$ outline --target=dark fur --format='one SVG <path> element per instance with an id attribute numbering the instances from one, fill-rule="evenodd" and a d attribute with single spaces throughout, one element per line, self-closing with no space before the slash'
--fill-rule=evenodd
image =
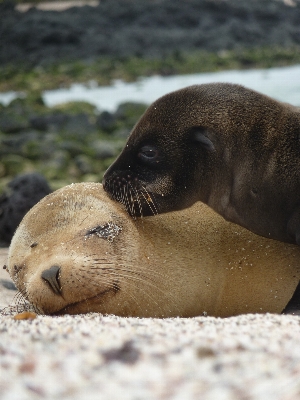
<path id="1" fill-rule="evenodd" d="M 261 94 L 238 85 L 217 83 L 189 87 L 169 94 L 159 99 L 151 105 L 134 128 L 125 147 L 117 159 L 106 172 L 103 181 L 105 190 L 115 199 L 123 203 L 131 215 L 140 216 L 168 212 L 191 206 L 195 201 L 203 201 L 228 220 L 245 227 L 257 234 L 282 241 L 300 244 L 300 111 L 295 107 L 281 103 Z"/>

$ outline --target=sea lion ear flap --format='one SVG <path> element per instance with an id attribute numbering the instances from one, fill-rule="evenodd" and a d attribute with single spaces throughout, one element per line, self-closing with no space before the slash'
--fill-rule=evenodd
<path id="1" fill-rule="evenodd" d="M 204 149 L 210 152 L 214 152 L 215 151 L 215 147 L 213 142 L 212 141 L 209 136 L 211 136 L 209 133 L 208 129 L 204 127 L 199 126 L 197 127 L 193 127 L 190 132 L 191 132 L 191 137 L 192 141 L 193 141 L 200 144 Z"/>

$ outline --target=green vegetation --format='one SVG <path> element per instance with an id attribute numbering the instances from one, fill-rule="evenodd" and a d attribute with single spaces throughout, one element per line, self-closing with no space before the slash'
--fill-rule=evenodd
<path id="1" fill-rule="evenodd" d="M 14 99 L 8 106 L 0 106 L 0 194 L 9 181 L 19 174 L 29 172 L 38 171 L 44 175 L 53 190 L 73 182 L 90 181 L 101 181 L 104 172 L 120 152 L 131 129 L 147 107 L 145 104 L 128 102 L 120 104 L 116 111 L 112 113 L 105 111 L 98 113 L 93 105 L 83 102 L 72 102 L 49 108 L 44 105 L 39 93 L 30 93 L 27 97 Z"/>
<path id="2" fill-rule="evenodd" d="M 176 52 L 162 59 L 156 59 L 133 57 L 124 59 L 111 57 L 105 57 L 89 62 L 82 61 L 66 62 L 45 67 L 25 67 L 21 65 L 0 66 L 0 91 L 18 90 L 30 92 L 35 92 L 69 86 L 74 82 L 87 83 L 94 80 L 98 85 L 107 85 L 117 78 L 128 82 L 137 80 L 141 76 L 185 74 L 211 72 L 234 69 L 265 68 L 290 65 L 300 63 L 300 47 L 285 48 L 277 47 L 267 47 L 265 48 L 244 49 L 237 51 L 223 51 L 215 53 L 200 51 L 190 53 Z"/>

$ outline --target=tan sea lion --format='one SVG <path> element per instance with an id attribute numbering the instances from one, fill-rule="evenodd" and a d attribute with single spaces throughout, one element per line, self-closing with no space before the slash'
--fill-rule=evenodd
<path id="1" fill-rule="evenodd" d="M 68 186 L 48 195 L 29 211 L 20 224 L 12 240 L 9 250 L 7 269 L 19 290 L 34 306 L 39 313 L 53 314 L 99 312 L 125 316 L 148 317 L 190 317 L 204 314 L 224 317 L 245 313 L 282 312 L 292 296 L 300 279 L 300 247 L 260 237 L 243 228 L 226 221 L 206 205 L 199 202 L 186 210 L 133 220 L 119 203 L 111 200 L 99 183 L 81 183 Z"/>
<path id="2" fill-rule="evenodd" d="M 149 107 L 134 128 L 122 152 L 104 175 L 104 188 L 114 199 L 123 203 L 130 214 L 136 216 L 164 213 L 189 207 L 197 201 L 201 201 L 207 204 L 226 219 L 244 227 L 259 235 L 290 243 L 300 244 L 300 109 L 274 100 L 262 94 L 235 84 L 213 83 L 188 87 L 163 96 Z"/>

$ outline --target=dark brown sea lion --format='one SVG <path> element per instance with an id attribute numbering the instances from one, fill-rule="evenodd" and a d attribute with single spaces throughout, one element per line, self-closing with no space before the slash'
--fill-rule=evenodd
<path id="1" fill-rule="evenodd" d="M 141 219 L 133 220 L 118 202 L 111 200 L 102 188 L 102 184 L 82 183 L 68 186 L 47 196 L 29 211 L 20 224 L 11 242 L 7 264 L 7 268 L 18 289 L 38 312 L 49 314 L 71 314 L 97 312 L 136 317 L 190 317 L 204 314 L 223 317 L 245 313 L 282 312 L 290 300 L 298 284 L 300 276 L 300 247 L 260 237 L 243 228 L 228 222 L 203 203 L 198 202 L 188 209 Z"/>
<path id="2" fill-rule="evenodd" d="M 215 83 L 189 87 L 166 95 L 153 103 L 146 111 L 134 128 L 125 147 L 117 159 L 105 173 L 103 182 L 105 190 L 115 199 L 123 203 L 130 214 L 136 216 L 164 213 L 189 207 L 197 201 L 201 201 L 207 204 L 227 220 L 247 228 L 256 234 L 286 242 L 300 244 L 300 111 L 296 107 L 276 101 L 266 96 L 238 85 L 223 83 Z"/>

